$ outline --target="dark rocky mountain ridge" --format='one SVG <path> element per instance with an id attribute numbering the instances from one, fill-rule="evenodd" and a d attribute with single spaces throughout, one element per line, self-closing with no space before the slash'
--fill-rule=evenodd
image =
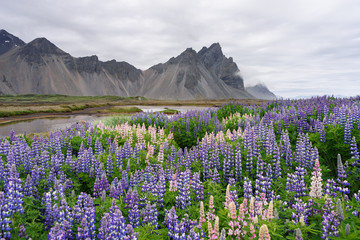
<path id="1" fill-rule="evenodd" d="M 20 47 L 26 44 L 25 43 L 22 40 L 15 36 L 2 29 L 0 31 L 0 55 L 10 50 L 15 47 Z"/>
<path id="2" fill-rule="evenodd" d="M 166 63 L 161 63 L 143 71 L 126 62 L 118 62 L 114 60 L 104 62 L 99 60 L 97 56 L 82 57 L 76 58 L 60 49 L 45 38 L 38 38 L 26 44 L 19 39 L 1 29 L 0 40 L 1 44 L 1 34 L 5 33 L 13 39 L 13 47 L 1 48 L 0 59 L 0 94 L 25 94 L 29 93 L 42 94 L 90 95 L 144 96 L 149 98 L 164 99 L 191 99 L 206 98 L 210 99 L 221 98 L 255 98 L 244 89 L 244 80 L 240 77 L 238 68 L 231 57 L 227 58 L 223 54 L 219 43 L 214 43 L 208 48 L 204 47 L 198 52 L 190 48 L 187 49 L 178 56 L 170 58 Z"/>

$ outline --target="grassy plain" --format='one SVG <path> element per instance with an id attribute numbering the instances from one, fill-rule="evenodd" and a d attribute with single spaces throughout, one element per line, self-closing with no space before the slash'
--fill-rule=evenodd
<path id="1" fill-rule="evenodd" d="M 111 114 L 128 113 L 130 114 L 141 111 L 138 107 L 130 107 L 134 105 L 153 106 L 195 106 L 214 107 L 223 105 L 229 102 L 240 102 L 247 105 L 255 104 L 256 105 L 266 102 L 266 100 L 242 99 L 219 99 L 211 100 L 207 99 L 191 100 L 165 100 L 147 99 L 143 97 L 130 97 L 108 96 L 77 96 L 55 95 L 42 95 L 28 94 L 26 95 L 0 95 L 0 122 L 5 119 L 14 118 L 21 116 L 48 115 L 71 114 Z M 168 111 L 169 114 L 175 111 Z"/>

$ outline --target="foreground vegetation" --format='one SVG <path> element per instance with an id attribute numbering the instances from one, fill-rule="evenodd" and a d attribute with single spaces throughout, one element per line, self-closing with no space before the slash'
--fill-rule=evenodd
<path id="1" fill-rule="evenodd" d="M 306 100 L 284 100 L 249 106 L 229 104 L 217 109 L 195 111 L 169 116 L 162 113 L 137 113 L 130 119 L 118 118 L 104 124 L 77 123 L 65 130 L 52 133 L 47 137 L 10 136 L 0 140 L 0 239 L 122 239 L 324 239 L 358 239 L 360 231 L 360 159 L 358 150 L 360 121 L 360 98 L 340 99 L 329 97 L 319 97 Z"/>

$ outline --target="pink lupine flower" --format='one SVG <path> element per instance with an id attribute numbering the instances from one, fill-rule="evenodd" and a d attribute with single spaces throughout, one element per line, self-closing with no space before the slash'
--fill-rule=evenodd
<path id="1" fill-rule="evenodd" d="M 255 212 L 254 204 L 255 198 L 253 197 L 252 196 L 250 200 L 249 211 L 249 220 L 253 220 L 253 218 L 255 215 L 254 216 Z"/>
<path id="2" fill-rule="evenodd" d="M 171 181 L 170 182 L 169 191 L 177 191 L 177 185 L 176 174 L 174 174 Z"/>
<path id="3" fill-rule="evenodd" d="M 164 159 L 164 149 L 162 148 L 164 148 L 162 143 L 161 142 L 160 147 L 157 159 L 160 163 L 162 163 Z"/>
<path id="4" fill-rule="evenodd" d="M 239 217 L 238 215 L 239 221 L 244 221 L 245 220 L 245 216 L 243 202 L 241 205 L 240 203 L 239 212 Z"/>
<path id="5" fill-rule="evenodd" d="M 215 237 L 217 237 L 213 239 L 218 239 L 219 235 L 219 218 L 217 215 L 216 218 L 214 228 L 214 232 L 213 236 Z"/>
<path id="6" fill-rule="evenodd" d="M 264 224 L 260 227 L 259 236 L 259 240 L 270 240 L 271 238 L 269 234 L 269 231 L 266 224 Z"/>
<path id="7" fill-rule="evenodd" d="M 202 201 L 200 203 L 200 217 L 199 221 L 201 225 L 203 222 L 206 222 L 205 217 L 204 209 L 204 205 Z"/>
<path id="8" fill-rule="evenodd" d="M 230 185 L 227 185 L 226 192 L 226 197 L 225 201 L 226 200 L 224 204 L 225 209 L 231 210 L 229 209 L 229 205 L 232 201 L 232 199 L 230 193 Z"/>
<path id="9" fill-rule="evenodd" d="M 216 219 L 216 217 L 214 213 L 215 212 L 214 205 L 214 200 L 212 195 L 210 196 L 209 205 L 209 210 L 207 214 L 207 219 L 208 223 L 210 221 L 212 221 Z"/>
<path id="10" fill-rule="evenodd" d="M 313 167 L 314 171 L 312 173 L 313 176 L 311 178 L 312 182 L 311 183 L 309 196 L 313 198 L 318 198 L 322 196 L 322 179 L 321 177 L 322 175 L 318 159 L 316 159 L 315 162 L 315 166 Z"/>
<path id="11" fill-rule="evenodd" d="M 274 218 L 273 211 L 273 201 L 270 201 L 270 204 L 269 204 L 267 216 L 269 220 L 273 219 Z"/>
<path id="12" fill-rule="evenodd" d="M 250 234 L 249 239 L 251 240 L 256 238 L 255 229 L 253 224 L 251 222 L 250 224 Z"/>

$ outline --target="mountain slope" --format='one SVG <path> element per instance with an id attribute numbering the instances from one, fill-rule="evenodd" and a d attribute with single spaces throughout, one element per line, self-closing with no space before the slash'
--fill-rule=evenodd
<path id="1" fill-rule="evenodd" d="M 253 95 L 255 97 L 259 99 L 269 100 L 273 100 L 277 99 L 276 95 L 269 90 L 266 86 L 265 84 L 260 83 L 253 86 L 247 87 L 246 86 L 246 91 Z"/>
<path id="2" fill-rule="evenodd" d="M 90 95 L 107 95 L 130 96 L 136 95 L 143 79 L 141 70 L 137 69 L 129 64 L 124 62 L 119 63 L 115 61 L 102 62 L 95 56 L 80 58 L 75 58 L 58 48 L 53 44 L 44 38 L 38 38 L 20 48 L 15 48 L 0 56 L 0 94 L 25 94 L 29 93 L 42 94 Z"/>
<path id="3" fill-rule="evenodd" d="M 224 71 L 226 64 L 216 56 L 210 59 L 212 48 L 207 49 L 203 49 L 198 53 L 192 49 L 188 48 L 176 58 L 172 58 L 164 64 L 159 64 L 152 67 L 144 72 L 145 83 L 141 95 L 151 98 L 168 99 L 192 99 L 207 98 L 211 99 L 240 98 L 254 98 L 242 88 L 243 84 L 242 79 L 235 78 L 241 81 L 238 88 L 228 85 L 225 81 L 221 79 L 221 76 L 230 76 L 232 73 Z"/>

